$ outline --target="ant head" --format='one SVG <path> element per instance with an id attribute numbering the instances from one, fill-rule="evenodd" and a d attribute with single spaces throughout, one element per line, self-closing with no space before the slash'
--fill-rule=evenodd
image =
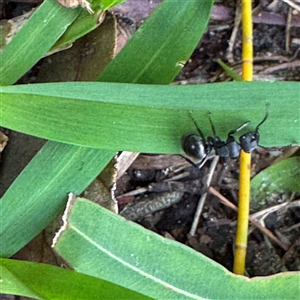
<path id="1" fill-rule="evenodd" d="M 241 147 L 245 152 L 250 153 L 256 148 L 259 144 L 260 135 L 258 131 L 260 126 L 265 122 L 269 114 L 268 111 L 268 103 L 266 106 L 266 112 L 265 116 L 261 122 L 256 126 L 255 131 L 249 132 L 241 136 L 239 139 Z"/>
<path id="2" fill-rule="evenodd" d="M 249 132 L 243 135 L 239 138 L 241 148 L 245 151 L 245 152 L 250 153 L 257 147 L 259 142 L 260 136 L 258 131 L 252 131 L 254 132 Z"/>

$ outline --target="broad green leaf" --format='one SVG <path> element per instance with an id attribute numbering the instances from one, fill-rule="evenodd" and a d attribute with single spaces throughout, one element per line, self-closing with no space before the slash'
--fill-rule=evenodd
<path id="1" fill-rule="evenodd" d="M 166 239 L 134 223 L 130 222 L 91 202 L 81 198 L 69 201 L 69 206 L 65 214 L 67 221 L 56 242 L 55 249 L 74 269 L 80 272 L 113 282 L 157 299 L 298 299 L 300 295 L 300 273 L 292 272 L 269 277 L 249 279 L 245 277 L 234 275 L 218 264 L 188 247 L 171 240 Z"/>
<path id="2" fill-rule="evenodd" d="M 18 177 L 1 199 L 0 204 L 0 257 L 9 257 L 15 253 L 46 227 L 63 209 L 67 200 L 67 193 L 72 192 L 80 194 L 92 181 L 106 165 L 114 154 L 112 151 L 108 151 L 93 149 L 86 150 L 86 148 L 51 142 L 48 142 Z"/>
<path id="3" fill-rule="evenodd" d="M 270 166 L 256 175 L 251 181 L 251 199 L 252 197 L 251 206 L 254 209 L 256 209 L 267 204 L 272 205 L 276 205 L 278 199 L 280 199 L 282 194 L 286 192 L 300 192 L 300 157 L 291 157 L 275 164 Z"/>
<path id="4" fill-rule="evenodd" d="M 39 59 L 43 57 L 60 36 L 64 33 L 66 29 L 76 18 L 80 12 L 80 8 L 68 10 L 60 5 L 54 0 L 45 0 L 38 8 L 27 22 L 0 54 L 0 85 L 8 85 L 13 83 L 16 81 L 36 63 Z"/>
<path id="5" fill-rule="evenodd" d="M 2 88 L 2 117 L 0 114 L 0 125 L 12 129 L 52 140 L 96 148 L 156 153 L 181 153 L 180 139 L 183 134 L 197 131 L 188 113 L 191 112 L 206 136 L 212 134 L 208 118 L 210 111 L 218 134 L 225 139 L 229 131 L 239 126 L 247 120 L 252 121 L 247 130 L 253 130 L 264 117 L 266 109 L 266 102 L 270 104 L 268 120 L 260 127 L 261 138 L 259 143 L 264 146 L 280 146 L 300 142 L 299 129 L 299 106 L 300 102 L 299 83 L 287 82 L 272 83 L 268 82 L 235 82 L 194 86 L 164 86 L 99 83 L 79 83 L 70 83 L 12 86 Z"/>
<path id="6" fill-rule="evenodd" d="M 197 0 L 182 1 L 164 0 L 162 4 L 154 11 L 150 17 L 152 22 L 145 22 L 132 39 L 128 41 L 126 45 L 113 61 L 112 60 L 105 71 L 100 75 L 99 80 L 103 82 L 144 83 L 149 84 L 169 84 L 180 71 L 190 56 L 192 51 L 197 45 L 207 26 L 214 0 L 201 1 Z"/>
<path id="7" fill-rule="evenodd" d="M 38 171 L 29 165 L 23 173 L 26 174 L 16 180 L 14 185 L 10 187 L 5 196 L 5 207 L 1 208 L 1 213 L 5 214 L 18 209 L 19 205 L 15 197 L 28 191 L 28 183 L 31 179 Z M 35 228 L 34 234 L 42 230 L 47 224 L 39 216 L 40 213 L 44 211 L 44 205 L 48 205 L 48 198 L 41 194 L 40 201 L 31 201 L 31 197 L 29 202 L 32 203 L 31 211 L 34 211 L 30 219 L 26 219 L 27 225 L 31 228 Z M 155 66 L 159 67 L 162 66 L 169 71 L 169 81 L 171 81 L 174 76 L 174 67 L 173 63 L 169 64 L 169 61 L 163 60 L 153 60 L 145 66 L 140 65 L 141 70 L 148 72 L 149 78 L 153 77 L 157 73 Z M 27 228 L 22 224 L 17 223 L 16 229 L 19 235 L 23 235 L 24 239 L 21 239 L 22 243 L 14 245 L 8 244 L 8 250 L 6 251 L 6 255 L 11 255 L 19 249 L 27 238 L 27 242 L 33 237 L 32 232 L 27 235 Z M 65 201 L 66 190 L 64 186 L 53 184 L 48 187 L 51 191 L 48 189 L 44 192 L 62 195 L 59 201 L 61 203 Z M 51 181 L 51 175 L 39 173 L 40 183 L 35 188 L 30 190 L 33 193 L 37 192 L 34 190 L 44 190 L 44 182 Z M 189 18 L 189 26 L 185 27 L 184 30 L 189 33 L 199 26 L 196 24 L 204 22 L 198 18 Z M 164 1 L 160 6 L 159 14 L 160 14 L 162 18 L 161 25 L 164 20 L 163 18 L 170 9 L 169 1 Z M 43 148 L 39 160 L 42 161 L 45 169 L 54 167 L 51 160 L 47 165 L 48 159 L 47 155 L 42 153 L 46 152 Z M 176 55 L 182 51 L 182 47 L 178 47 L 181 41 L 173 36 L 173 43 L 169 44 L 170 49 L 176 49 Z M 188 13 L 190 9 L 195 9 L 195 6 L 178 6 L 178 2 L 173 2 L 174 5 L 185 12 L 185 19 L 191 14 Z M 90 175 L 88 172 L 80 175 L 82 179 L 81 183 L 85 188 L 88 184 L 86 182 L 90 181 Z M 82 150 L 82 156 L 89 158 L 94 153 L 94 149 L 87 148 Z M 192 53 L 194 46 L 194 39 L 193 35 L 187 34 L 187 36 L 191 36 L 191 41 L 185 39 L 185 44 L 190 46 L 190 53 Z M 128 64 L 128 61 L 126 57 L 121 61 L 119 61 L 119 71 L 126 68 Z M 57 147 L 56 157 L 60 157 L 62 153 L 67 156 L 67 153 L 64 152 L 64 145 L 60 145 L 60 147 Z M 1 103 L 0 117 L 1 123 L 3 119 L 4 109 L 3 94 L 0 99 Z M 157 27 L 155 21 L 151 15 L 146 22 L 150 23 L 154 27 L 158 30 L 162 29 Z M 57 182 L 63 181 L 66 175 L 62 172 L 57 174 Z M 9 241 L 10 237 L 14 235 L 14 230 L 4 235 L 3 239 Z M 107 151 L 98 150 L 97 154 L 93 155 L 105 156 L 107 155 Z M 21 121 L 22 117 L 19 113 L 13 115 L 13 119 Z M 126 81 L 126 79 L 128 72 L 123 72 L 123 77 L 117 79 L 120 81 Z M 82 167 L 84 170 L 86 164 L 88 164 L 88 160 L 82 159 Z M 56 147 L 57 143 L 48 142 L 48 147 Z M 146 40 L 147 36 L 140 31 L 138 36 L 139 40 L 143 35 Z M 152 55 L 156 57 L 157 55 L 157 49 L 152 49 Z M 97 137 L 101 128 L 97 126 L 95 137 Z M 203 7 L 198 6 L 198 13 L 202 14 Z M 177 19 L 167 21 L 172 23 L 176 26 Z M 213 4 L 210 2 L 204 2 L 209 8 Z M 77 150 L 70 147 L 70 155 Z M 185 0 L 186 3 L 194 3 L 194 0 Z M 54 89 L 59 89 L 60 84 L 55 84 Z M 12 227 L 15 221 L 12 217 L 10 220 Z M 200 40 L 202 33 L 198 32 L 198 39 Z M 7 84 L 12 84 L 13 80 L 7 80 Z M 36 122 L 35 118 L 30 120 L 32 124 Z M 72 182 L 72 178 L 68 177 L 69 183 L 70 185 Z M 139 49 L 133 49 L 132 51 L 136 54 Z M 84 117 L 85 120 L 89 120 L 87 113 Z M 98 99 L 99 95 L 99 90 L 97 89 L 96 94 Z M 114 75 L 114 70 L 112 67 L 110 73 Z M 77 125 L 72 134 L 78 130 Z M 68 168 L 69 166 L 67 159 L 65 163 Z M 20 61 L 15 61 L 16 65 L 20 64 Z M 58 214 L 60 207 L 54 212 Z M 73 10 L 62 8 L 69 12 Z M 131 38 L 133 39 L 137 38 L 137 34 Z M 209 17 L 209 10 L 205 9 L 208 13 L 207 18 Z M 160 18 L 157 14 L 155 18 Z M 145 78 L 143 83 L 147 83 Z M 61 130 L 58 126 L 56 130 Z M 109 69 L 105 70 L 107 74 Z M 84 135 L 89 133 L 85 131 Z M 113 156 L 113 152 L 111 152 L 111 157 Z M 99 172 L 102 170 L 99 166 Z M 131 57 L 130 55 L 129 60 L 131 62 Z M 5 115 L 9 112 L 6 110 Z M 33 95 L 31 97 L 37 99 Z M 159 50 L 160 45 L 157 45 Z M 100 120 L 97 117 L 97 122 Z M 184 29 L 177 29 L 180 31 Z M 39 95 L 37 98 L 41 99 Z M 80 140 L 83 136 L 79 137 Z M 20 94 L 18 96 L 22 98 Z M 139 72 L 139 70 L 134 71 Z"/>
<path id="8" fill-rule="evenodd" d="M 101 280 L 97 278 L 81 274 L 73 271 L 44 264 L 33 263 L 0 258 L 0 293 L 17 295 L 40 299 L 56 299 L 60 300 L 65 299 L 109 299 L 151 299 L 143 295 L 107 281 Z"/>

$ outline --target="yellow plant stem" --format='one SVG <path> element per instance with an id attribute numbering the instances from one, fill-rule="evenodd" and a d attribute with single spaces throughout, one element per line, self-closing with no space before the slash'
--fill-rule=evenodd
<path id="1" fill-rule="evenodd" d="M 252 1 L 250 0 L 242 0 L 242 55 L 242 59 L 243 63 L 242 68 L 243 80 L 248 81 L 252 81 L 253 71 L 253 44 L 252 21 Z"/>
<path id="2" fill-rule="evenodd" d="M 241 150 L 240 155 L 240 168 L 239 191 L 239 200 L 238 211 L 237 230 L 235 244 L 235 254 L 234 259 L 233 272 L 237 274 L 244 275 L 245 269 L 245 264 L 247 245 L 249 214 L 250 192 L 250 176 L 251 154 Z M 252 81 L 253 73 L 253 44 L 252 21 L 252 0 L 242 0 L 242 59 L 243 63 L 242 68 L 242 76 L 244 81 Z"/>
<path id="3" fill-rule="evenodd" d="M 250 191 L 250 180 L 251 158 L 251 154 L 245 152 L 241 149 L 240 158 L 240 167 L 239 190 L 238 217 L 237 224 L 237 230 L 235 244 L 235 250 L 234 261 L 233 272 L 237 274 L 244 275 L 247 244 L 248 229 L 249 215 Z"/>

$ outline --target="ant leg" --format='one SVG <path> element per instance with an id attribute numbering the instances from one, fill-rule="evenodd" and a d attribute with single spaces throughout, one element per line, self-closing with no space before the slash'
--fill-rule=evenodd
<path id="1" fill-rule="evenodd" d="M 198 132 L 202 139 L 203 139 L 203 140 L 205 144 L 206 140 L 203 133 L 202 132 L 198 125 L 196 121 L 193 117 L 191 112 L 189 112 L 191 118 Z"/>
<path id="2" fill-rule="evenodd" d="M 222 185 L 222 181 L 224 177 L 225 173 L 227 170 L 228 169 L 227 158 L 222 158 L 221 163 L 222 161 L 222 166 L 220 171 L 218 175 L 217 176 L 217 182 L 218 186 L 221 186 Z"/>
<path id="3" fill-rule="evenodd" d="M 185 156 L 181 154 L 178 154 L 179 156 L 185 159 L 185 160 L 196 168 L 198 168 L 198 167 L 192 160 Z"/>
<path id="4" fill-rule="evenodd" d="M 206 162 L 208 158 L 208 156 L 207 156 L 203 158 L 198 167 L 198 169 L 201 169 L 202 167 Z"/>
<path id="5" fill-rule="evenodd" d="M 244 123 L 236 129 L 232 130 L 228 133 L 228 138 L 230 138 L 230 136 L 237 132 L 241 130 L 249 124 L 249 121 L 248 121 Z"/>
<path id="6" fill-rule="evenodd" d="M 206 162 L 208 157 L 207 156 L 203 158 L 200 162 L 199 166 L 190 159 L 187 157 L 183 155 L 179 154 L 177 154 L 183 158 L 189 163 L 197 169 L 199 169 L 200 170 L 204 164 Z"/>

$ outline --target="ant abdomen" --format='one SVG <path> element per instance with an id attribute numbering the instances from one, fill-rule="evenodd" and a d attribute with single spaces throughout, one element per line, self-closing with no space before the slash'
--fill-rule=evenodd
<path id="1" fill-rule="evenodd" d="M 208 149 L 206 149 L 208 145 L 205 145 L 205 141 L 203 141 L 202 137 L 199 136 L 195 134 L 186 134 L 182 136 L 181 140 L 181 144 L 182 148 L 187 155 L 192 158 L 201 160 L 206 157 Z"/>

